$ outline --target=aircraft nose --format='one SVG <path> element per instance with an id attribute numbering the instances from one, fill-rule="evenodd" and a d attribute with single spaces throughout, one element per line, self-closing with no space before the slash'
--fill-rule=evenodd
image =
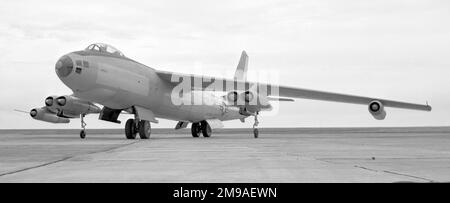
<path id="1" fill-rule="evenodd" d="M 73 65 L 74 67 L 73 61 L 70 57 L 66 55 L 66 56 L 61 57 L 57 62 L 55 66 L 55 70 L 56 70 L 58 76 L 61 77 L 67 77 L 73 70 Z"/>

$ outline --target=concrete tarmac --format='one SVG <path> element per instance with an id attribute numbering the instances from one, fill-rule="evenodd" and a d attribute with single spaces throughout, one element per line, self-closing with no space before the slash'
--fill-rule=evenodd
<path id="1" fill-rule="evenodd" d="M 260 138 L 254 140 L 251 129 L 224 129 L 215 131 L 211 138 L 192 138 L 188 129 L 177 131 L 166 129 L 154 129 L 150 140 L 126 140 L 122 130 L 88 130 L 87 140 L 79 139 L 78 130 L 0 130 L 0 182 L 276 182 L 450 182 L 450 127 L 425 127 L 423 128 L 331 128 L 261 129 Z"/>

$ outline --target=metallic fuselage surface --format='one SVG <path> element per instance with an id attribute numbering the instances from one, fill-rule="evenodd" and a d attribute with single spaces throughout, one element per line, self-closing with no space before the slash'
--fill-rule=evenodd
<path id="1" fill-rule="evenodd" d="M 244 118 L 245 116 L 239 114 L 239 107 L 228 106 L 223 98 L 207 92 L 201 91 L 192 91 L 184 94 L 191 94 L 186 96 L 200 98 L 204 101 L 209 101 L 201 104 L 189 105 L 177 105 L 173 104 L 171 94 L 174 87 L 172 84 L 160 79 L 153 68 L 141 64 L 125 57 L 112 56 L 107 54 L 100 54 L 89 51 L 77 51 L 66 55 L 73 60 L 75 66 L 70 74 L 66 77 L 59 77 L 74 92 L 74 96 L 78 97 L 82 99 L 95 102 L 113 109 L 125 109 L 135 106 L 141 106 L 150 110 L 158 117 L 178 121 L 183 121 L 196 122 L 209 119 L 230 120 Z M 84 67 L 83 62 L 87 62 L 90 66 Z M 77 66 L 77 61 L 81 61 L 81 66 Z"/>

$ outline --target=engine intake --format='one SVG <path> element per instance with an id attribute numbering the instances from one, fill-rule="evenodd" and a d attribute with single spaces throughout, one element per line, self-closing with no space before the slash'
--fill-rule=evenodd
<path id="1" fill-rule="evenodd" d="M 236 91 L 232 91 L 227 94 L 227 99 L 229 102 L 236 103 L 238 99 L 238 93 Z"/>
<path id="2" fill-rule="evenodd" d="M 253 102 L 254 102 L 255 96 L 255 94 L 254 93 L 250 91 L 247 91 L 243 93 L 242 92 L 241 96 L 245 102 L 247 104 Z"/>
<path id="3" fill-rule="evenodd" d="M 375 119 L 380 120 L 384 120 L 386 116 L 386 113 L 384 109 L 384 105 L 379 101 L 376 100 L 371 102 L 370 101 L 368 109 L 371 114 Z"/>

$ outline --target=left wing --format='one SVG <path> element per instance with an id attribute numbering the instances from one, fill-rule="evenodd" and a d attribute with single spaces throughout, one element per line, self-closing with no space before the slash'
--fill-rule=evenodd
<path id="1" fill-rule="evenodd" d="M 190 83 L 191 90 L 203 90 L 201 91 L 209 90 L 222 91 L 226 92 L 232 90 L 236 90 L 245 91 L 256 85 L 259 87 L 267 87 L 267 96 L 284 97 L 307 99 L 355 104 L 370 105 L 374 102 L 378 104 L 381 110 L 383 106 L 387 107 L 407 109 L 414 110 L 431 111 L 431 106 L 405 102 L 369 97 L 344 94 L 321 91 L 299 88 L 251 82 L 203 76 L 176 73 L 165 71 L 156 71 L 157 75 L 163 80 L 173 85 L 177 85 L 184 81 L 185 82 Z M 241 87 L 245 89 L 239 89 L 236 87 Z"/>

